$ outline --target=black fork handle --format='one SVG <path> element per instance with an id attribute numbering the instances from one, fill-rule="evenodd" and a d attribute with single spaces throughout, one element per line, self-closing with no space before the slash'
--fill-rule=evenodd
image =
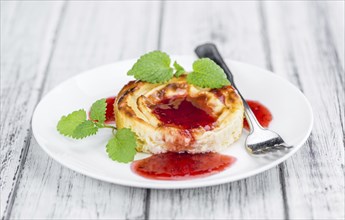
<path id="1" fill-rule="evenodd" d="M 200 45 L 195 49 L 195 53 L 197 54 L 199 58 L 208 58 L 212 60 L 220 66 L 224 71 L 227 76 L 228 79 L 233 86 L 235 86 L 233 78 L 233 76 L 230 70 L 227 66 L 219 52 L 215 44 L 210 43 L 206 43 L 201 45 Z"/>
<path id="2" fill-rule="evenodd" d="M 232 73 L 231 72 L 224 61 L 217 48 L 214 44 L 210 43 L 207 43 L 200 45 L 195 49 L 195 53 L 197 54 L 199 58 L 208 58 L 212 60 L 220 66 L 224 71 L 227 77 L 231 84 L 237 91 L 237 92 L 241 98 L 244 106 L 246 119 L 250 127 L 250 133 L 251 133 L 255 130 L 259 129 L 263 129 L 257 120 L 254 114 L 246 101 L 237 88 L 234 82 Z"/>

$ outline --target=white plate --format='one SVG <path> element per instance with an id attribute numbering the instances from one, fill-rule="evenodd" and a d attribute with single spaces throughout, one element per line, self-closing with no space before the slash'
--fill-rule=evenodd
<path id="1" fill-rule="evenodd" d="M 133 78 L 125 75 L 136 60 L 128 60 L 104 66 L 91 70 L 70 79 L 59 85 L 45 96 L 37 106 L 32 119 L 33 134 L 39 144 L 47 154 L 63 165 L 75 171 L 100 180 L 122 185 L 147 188 L 161 188 L 168 189 L 201 187 L 236 181 L 259 173 L 271 168 L 284 161 L 299 150 L 308 137 L 312 129 L 313 119 L 311 106 L 305 97 L 299 90 L 286 80 L 268 71 L 243 63 L 228 60 L 227 62 L 234 75 L 236 84 L 246 99 L 257 100 L 269 108 L 273 116 L 273 120 L 270 125 L 270 129 L 276 131 L 290 144 L 295 146 L 291 151 L 261 158 L 251 156 L 244 150 L 244 142 L 247 132 L 243 133 L 241 138 L 226 151 L 222 153 L 234 156 L 238 159 L 229 169 L 214 175 L 202 178 L 175 181 L 157 180 L 146 179 L 133 173 L 130 169 L 130 164 L 117 163 L 109 159 L 105 150 L 106 141 L 111 137 L 111 130 L 103 129 L 96 135 L 82 140 L 75 140 L 64 137 L 57 132 L 56 125 L 61 116 L 78 109 L 88 109 L 95 100 L 106 97 L 115 96 L 124 85 Z M 176 56 L 171 59 L 176 60 L 183 66 L 191 70 L 191 64 L 197 58 L 182 56 Z M 136 155 L 136 159 L 141 159 L 147 155 L 141 153 Z"/>

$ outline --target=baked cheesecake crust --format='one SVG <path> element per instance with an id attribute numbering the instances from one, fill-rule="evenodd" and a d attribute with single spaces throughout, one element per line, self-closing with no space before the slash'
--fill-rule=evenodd
<path id="1" fill-rule="evenodd" d="M 166 83 L 159 84 L 155 84 L 139 81 L 131 81 L 121 89 L 114 104 L 114 110 L 117 128 L 129 128 L 137 134 L 138 142 L 137 150 L 143 152 L 151 153 L 155 154 L 169 152 L 186 152 L 190 153 L 219 152 L 225 149 L 239 138 L 242 132 L 244 111 L 243 104 L 240 97 L 232 86 L 225 86 L 219 89 L 214 89 L 202 88 L 191 85 L 186 82 L 186 75 L 183 75 L 178 78 L 174 77 Z M 202 126 L 190 129 L 187 129 L 169 124 L 168 125 L 159 120 L 153 112 L 154 108 L 163 100 L 167 100 L 177 98 L 185 98 L 189 101 L 196 107 L 201 109 L 216 119 L 211 128 Z"/>

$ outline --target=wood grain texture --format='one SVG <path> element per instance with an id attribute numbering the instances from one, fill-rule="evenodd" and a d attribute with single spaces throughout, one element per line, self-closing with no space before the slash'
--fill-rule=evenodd
<path id="1" fill-rule="evenodd" d="M 266 68 L 270 68 L 270 62 L 267 58 L 265 40 L 263 21 L 259 4 L 230 2 L 201 2 L 195 3 L 167 2 L 163 19 L 162 44 L 162 49 L 172 54 L 190 54 L 198 44 L 209 42 L 215 42 L 224 56 L 233 59 L 257 65 Z M 149 219 L 277 219 L 285 218 L 284 197 L 280 180 L 280 171 L 277 167 L 268 171 L 250 178 L 232 183 L 211 187 L 187 190 L 151 190 L 150 197 Z M 183 33 L 181 38 L 176 33 Z"/>
<path id="2" fill-rule="evenodd" d="M 1 217 L 15 219 L 220 219 L 345 219 L 344 176 L 344 114 L 345 103 L 344 86 L 344 1 L 290 2 L 251 2 L 199 1 L 135 2 L 115 1 L 30 2 L 19 1 L 15 2 L 1 2 L 1 139 Z M 315 122 L 311 137 L 298 153 L 279 166 L 256 176 L 232 183 L 212 187 L 184 190 L 149 190 L 118 186 L 89 178 L 63 167 L 46 155 L 31 136 L 30 121 L 34 106 L 44 94 L 63 81 L 85 70 L 118 60 L 136 57 L 148 51 L 159 48 L 171 54 L 191 54 L 195 46 L 208 41 L 215 42 L 225 57 L 270 69 L 289 80 L 303 91 L 313 106 Z"/>
<path id="3" fill-rule="evenodd" d="M 345 1 L 322 1 L 317 4 L 319 14 L 321 14 L 324 26 L 326 32 L 329 37 L 332 38 L 332 42 L 328 42 L 333 44 L 337 51 L 337 54 L 339 61 L 342 65 L 342 69 L 344 70 L 345 64 L 344 65 L 345 59 L 345 48 L 344 44 L 345 34 L 345 12 L 344 14 L 345 6 Z"/>
<path id="4" fill-rule="evenodd" d="M 158 2 L 147 3 L 143 2 L 138 3 L 110 2 L 79 2 L 68 2 L 58 34 L 58 38 L 49 67 L 44 92 L 45 93 L 64 80 L 84 70 L 119 60 L 138 56 L 146 51 L 155 49 L 157 45 L 160 3 Z M 26 162 L 22 172 L 22 176 L 15 199 L 10 217 L 14 219 L 32 219 L 36 218 L 45 219 L 55 218 L 60 219 L 72 218 L 79 219 L 112 218 L 117 219 L 140 219 L 144 218 L 146 190 L 118 186 L 89 178 L 63 167 L 52 159 L 44 152 L 40 148 L 34 139 L 32 139 Z"/>
<path id="5" fill-rule="evenodd" d="M 1 170 L 0 174 L 1 180 L 1 217 L 4 218 L 9 215 L 13 200 L 14 191 L 16 191 L 18 178 L 23 165 L 25 161 L 31 137 L 30 121 L 32 112 L 42 93 L 41 89 L 45 81 L 46 69 L 50 59 L 51 53 L 63 6 L 60 2 L 48 3 L 44 3 L 27 5 L 20 2 L 1 2 L 1 56 L 5 58 L 1 60 L 1 154 Z M 32 24 L 35 24 L 33 29 Z"/>
<path id="6" fill-rule="evenodd" d="M 344 118 L 344 91 L 343 70 L 337 54 L 341 52 L 345 41 L 335 43 L 329 29 L 328 18 L 322 17 L 334 12 L 320 13 L 325 9 L 322 4 L 301 2 L 281 4 L 273 3 L 265 4 L 272 57 L 274 57 L 273 67 L 278 73 L 287 78 L 302 90 L 312 105 L 315 119 L 312 134 L 306 145 L 298 153 L 285 163 L 286 167 L 284 171 L 287 200 L 288 216 L 293 219 L 299 218 L 310 219 L 344 219 L 344 128 L 343 124 Z M 337 26 L 340 33 L 344 31 L 344 26 Z M 339 43 L 343 44 L 338 47 L 334 46 Z"/>

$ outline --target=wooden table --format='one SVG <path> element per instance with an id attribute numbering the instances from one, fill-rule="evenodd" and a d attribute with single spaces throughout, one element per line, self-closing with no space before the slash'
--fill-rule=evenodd
<path id="1" fill-rule="evenodd" d="M 165 2 L 75 1 L 71 2 L 49 1 L 1 1 L 1 215 L 3 219 L 51 219 L 94 219 L 98 218 L 137 219 L 344 219 L 344 213 L 344 65 L 344 1 L 296 2 L 239 2 L 211 1 L 193 2 L 171 1 Z M 85 70 L 127 58 L 134 58 L 157 48 L 172 54 L 191 54 L 197 45 L 208 41 L 216 43 L 225 57 L 256 65 L 273 71 L 289 80 L 303 92 L 312 104 L 315 120 L 312 134 L 301 150 L 285 162 L 261 174 L 239 181 L 212 187 L 183 190 L 154 190 L 125 187 L 103 182 L 87 177 L 63 167 L 43 152 L 32 136 L 30 121 L 35 106 L 46 93 L 63 81 Z"/>

